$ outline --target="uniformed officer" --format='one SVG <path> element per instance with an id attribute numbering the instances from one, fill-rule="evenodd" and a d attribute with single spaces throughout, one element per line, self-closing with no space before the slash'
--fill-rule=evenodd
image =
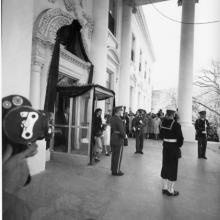
<path id="1" fill-rule="evenodd" d="M 199 112 L 200 118 L 196 120 L 195 124 L 196 134 L 196 140 L 198 140 L 198 158 L 201 159 L 199 158 L 207 159 L 206 155 L 207 139 L 207 134 L 209 127 L 209 123 L 207 119 L 206 118 L 206 111 L 201 111 Z"/>
<path id="2" fill-rule="evenodd" d="M 177 179 L 178 165 L 178 160 L 181 156 L 181 153 L 180 148 L 183 144 L 183 140 L 184 140 L 182 133 L 181 126 L 178 122 L 174 120 L 175 111 L 171 109 L 167 109 L 166 115 L 161 124 L 160 129 L 161 138 L 163 139 L 163 156 L 162 163 L 161 176 L 163 179 L 163 184 L 162 193 L 169 196 L 178 196 L 179 192 L 174 190 L 174 184 Z"/>
<path id="3" fill-rule="evenodd" d="M 145 127 L 144 121 L 145 121 L 142 114 L 142 112 L 139 108 L 139 110 L 137 110 L 136 115 L 132 122 L 133 129 L 135 133 L 136 143 L 136 151 L 135 153 L 143 154 L 143 150 L 144 134 L 144 125 Z"/>
<path id="4" fill-rule="evenodd" d="M 110 142 L 112 153 L 111 167 L 112 175 L 115 176 L 121 176 L 125 174 L 120 170 L 122 157 L 123 149 L 124 139 L 126 136 L 126 135 L 122 119 L 120 118 L 123 112 L 123 106 L 118 106 L 114 108 L 114 116 L 110 119 L 111 131 L 111 138 Z"/>

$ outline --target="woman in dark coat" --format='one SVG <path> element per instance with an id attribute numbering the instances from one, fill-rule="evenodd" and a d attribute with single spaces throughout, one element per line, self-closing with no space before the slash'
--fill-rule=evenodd
<path id="1" fill-rule="evenodd" d="M 98 155 L 102 152 L 102 143 L 103 127 L 101 115 L 102 113 L 102 109 L 98 108 L 97 108 L 94 113 L 94 122 L 93 126 L 94 138 L 94 149 L 93 151 L 95 163 L 99 161 Z"/>

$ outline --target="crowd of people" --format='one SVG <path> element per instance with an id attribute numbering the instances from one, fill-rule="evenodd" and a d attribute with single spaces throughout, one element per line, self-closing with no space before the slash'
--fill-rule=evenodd
<path id="1" fill-rule="evenodd" d="M 126 112 L 123 106 L 123 112 L 120 118 L 122 119 L 127 137 L 136 138 L 136 140 L 140 146 L 140 150 L 138 146 L 135 153 L 143 153 L 142 148 L 143 150 L 143 139 L 153 139 L 157 140 L 161 139 L 160 134 L 160 126 L 163 119 L 165 115 L 161 109 L 155 114 L 150 112 L 148 113 L 143 109 L 138 109 L 135 114 L 132 112 Z M 104 154 L 109 157 L 111 152 L 110 143 L 110 135 L 111 131 L 110 128 L 110 124 L 111 114 L 105 114 L 103 118 L 102 109 L 98 108 L 94 111 L 93 132 L 93 137 L 94 135 L 93 142 L 94 147 L 93 154 L 95 163 L 96 162 L 100 161 L 100 155 Z"/>
<path id="2" fill-rule="evenodd" d="M 156 139 L 156 140 L 160 138 L 159 135 L 159 127 L 163 118 L 164 118 L 164 114 L 162 110 L 160 109 L 157 113 L 153 113 L 151 112 L 147 113 L 146 110 L 142 109 L 138 109 L 134 115 L 134 113 L 130 111 L 129 113 L 125 112 L 122 117 L 126 125 L 126 132 L 129 137 L 135 137 L 135 132 L 133 124 L 136 119 L 134 118 L 141 118 L 141 119 L 143 123 L 141 127 L 142 127 L 143 133 L 144 138 L 149 139 Z"/>
<path id="3" fill-rule="evenodd" d="M 116 106 L 114 110 L 113 116 L 105 115 L 105 123 L 102 122 L 102 109 L 96 109 L 94 117 L 94 122 L 93 126 L 94 134 L 94 157 L 96 162 L 99 161 L 98 155 L 102 152 L 109 156 L 112 151 L 111 170 L 113 176 L 121 176 L 125 174 L 120 170 L 123 151 L 123 146 L 125 146 L 125 140 L 129 137 L 135 137 L 136 145 L 136 149 L 135 154 L 144 154 L 143 149 L 144 139 L 150 138 L 156 140 L 161 139 L 163 147 L 162 156 L 162 160 L 161 177 L 163 181 L 162 194 L 169 196 L 178 196 L 179 192 L 174 189 L 174 185 L 177 179 L 178 167 L 178 159 L 181 158 L 181 152 L 180 148 L 182 147 L 184 139 L 179 121 L 178 110 L 173 110 L 167 109 L 165 116 L 162 110 L 159 110 L 157 114 L 148 113 L 143 109 L 138 109 L 136 114 L 130 113 L 126 113 L 124 106 Z M 206 154 L 207 139 L 209 127 L 209 123 L 206 117 L 206 111 L 200 111 L 199 113 L 200 117 L 196 121 L 195 125 L 196 135 L 196 140 L 198 140 L 198 159 L 207 159 Z"/>

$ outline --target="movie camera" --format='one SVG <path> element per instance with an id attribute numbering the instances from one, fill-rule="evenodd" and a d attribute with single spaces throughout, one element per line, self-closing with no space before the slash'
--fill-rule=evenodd
<path id="1" fill-rule="evenodd" d="M 13 154 L 18 153 L 26 149 L 29 145 L 38 140 L 43 140 L 41 139 L 49 140 L 51 136 L 53 129 L 52 122 L 52 118 L 50 114 L 42 110 L 37 110 L 33 108 L 29 100 L 24 97 L 20 95 L 10 95 L 2 99 L 2 143 L 4 148 L 9 142 L 13 147 Z"/>

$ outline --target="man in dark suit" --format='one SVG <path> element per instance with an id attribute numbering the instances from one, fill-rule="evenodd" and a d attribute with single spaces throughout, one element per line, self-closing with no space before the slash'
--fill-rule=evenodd
<path id="1" fill-rule="evenodd" d="M 142 113 L 141 109 L 140 111 L 139 109 L 136 113 L 136 115 L 132 122 L 132 126 L 135 133 L 136 143 L 136 151 L 135 153 L 143 154 L 143 149 L 144 135 L 143 130 L 145 125 L 144 123 L 144 119 Z"/>
<path id="2" fill-rule="evenodd" d="M 126 136 L 125 130 L 123 122 L 121 118 L 121 116 L 123 112 L 123 106 L 118 106 L 114 108 L 114 116 L 110 119 L 111 133 L 111 138 L 110 142 L 112 153 L 111 167 L 112 175 L 115 176 L 121 176 L 125 174 L 120 170 L 122 157 L 123 151 L 124 139 Z"/>
<path id="3" fill-rule="evenodd" d="M 199 159 L 204 158 L 202 159 L 207 159 L 206 155 L 207 139 L 207 135 L 209 127 L 209 123 L 207 119 L 206 118 L 206 111 L 201 111 L 199 112 L 200 118 L 197 119 L 195 123 L 196 135 L 196 139 L 198 142 L 198 157 Z"/>
<path id="4" fill-rule="evenodd" d="M 161 176 L 163 179 L 163 184 L 162 193 L 169 196 L 178 196 L 179 192 L 174 190 L 174 186 L 176 179 L 177 181 L 178 164 L 178 160 L 181 156 L 181 153 L 180 148 L 183 144 L 183 140 L 184 140 L 182 133 L 181 126 L 178 122 L 174 120 L 175 111 L 171 109 L 172 110 L 167 110 L 166 115 L 161 124 L 160 131 L 161 137 L 163 140 L 163 156 L 162 163 Z"/>

